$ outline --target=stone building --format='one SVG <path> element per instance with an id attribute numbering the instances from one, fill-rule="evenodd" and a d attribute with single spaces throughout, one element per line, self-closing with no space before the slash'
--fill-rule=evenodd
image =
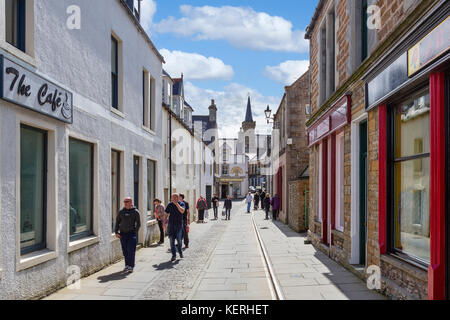
<path id="1" fill-rule="evenodd" d="M 272 195 L 278 194 L 281 200 L 280 219 L 296 231 L 306 231 L 305 205 L 305 201 L 301 201 L 305 196 L 308 191 L 308 183 L 305 184 L 305 176 L 301 175 L 307 171 L 309 164 L 309 150 L 307 142 L 306 126 L 306 122 L 309 118 L 309 109 L 310 101 L 309 86 L 310 80 L 308 71 L 300 77 L 291 85 L 285 87 L 285 93 L 278 109 L 274 116 L 274 127 L 272 138 L 273 152 L 271 156 L 272 170 L 273 177 L 271 191 Z M 301 193 L 300 197 L 297 193 Z"/>
<path id="2" fill-rule="evenodd" d="M 74 2 L 62 0 L 34 1 L 1 0 L 0 5 L 0 81 L 0 133 L 1 165 L 0 174 L 1 190 L 0 213 L 0 299 L 38 298 L 66 285 L 70 272 L 79 271 L 81 276 L 91 274 L 122 258 L 120 243 L 113 233 L 115 218 L 125 196 L 132 196 L 141 214 L 141 227 L 137 242 L 144 244 L 151 242 L 158 227 L 154 218 L 152 199 L 162 196 L 158 176 L 162 176 L 162 123 L 155 120 L 161 117 L 161 76 L 163 59 L 142 27 L 139 20 L 139 7 L 133 7 L 133 1 L 114 0 L 84 1 L 78 2 L 81 12 L 89 12 L 82 21 L 80 30 L 69 29 L 67 9 Z M 15 82 L 16 75 L 24 80 Z"/>
<path id="3" fill-rule="evenodd" d="M 374 0 L 370 1 L 320 0 L 305 37 L 310 40 L 311 96 L 312 117 L 308 122 L 308 142 L 311 148 L 310 167 L 311 204 L 309 237 L 316 246 L 363 278 L 378 268 L 381 272 L 381 291 L 391 297 L 402 299 L 448 299 L 449 277 L 447 263 L 450 251 L 445 238 L 450 233 L 444 217 L 448 214 L 446 179 L 448 142 L 445 137 L 449 125 L 443 111 L 448 108 L 449 56 L 450 39 L 448 35 L 450 2 L 446 1 L 421 0 Z"/>
<path id="4" fill-rule="evenodd" d="M 233 199 L 241 199 L 245 197 L 248 191 L 248 174 L 247 170 L 248 166 L 248 157 L 241 150 L 238 139 L 219 139 L 218 158 L 219 169 L 217 183 L 218 181 L 218 197 L 224 199 L 229 195 Z"/>
<path id="5" fill-rule="evenodd" d="M 262 169 L 268 161 L 271 147 L 269 137 L 268 135 L 256 133 L 256 121 L 253 120 L 253 115 L 250 96 L 249 95 L 246 110 L 245 120 L 242 122 L 242 126 L 238 135 L 238 142 L 237 146 L 238 154 L 244 154 L 248 159 L 248 165 L 247 169 L 248 173 L 248 186 L 261 189 L 267 189 L 267 178 Z"/>

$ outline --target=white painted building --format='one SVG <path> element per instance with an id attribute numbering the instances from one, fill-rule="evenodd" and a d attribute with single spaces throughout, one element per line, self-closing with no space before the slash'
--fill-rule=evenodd
<path id="1" fill-rule="evenodd" d="M 162 134 L 163 128 L 161 103 L 163 59 L 139 23 L 139 8 L 128 7 L 139 1 L 110 0 L 82 1 L 56 0 L 30 0 L 24 1 L 0 0 L 0 49 L 3 83 L 0 107 L 0 299 L 37 298 L 66 285 L 70 268 L 79 269 L 81 276 L 92 273 L 121 258 L 120 242 L 113 237 L 113 222 L 125 196 L 133 196 L 141 215 L 142 228 L 139 233 L 139 243 L 145 243 L 158 236 L 152 214 L 152 201 L 154 197 L 163 197 L 163 182 L 157 179 L 165 176 L 162 165 L 163 147 Z M 81 29 L 70 29 L 76 24 L 68 24 L 68 6 L 76 5 L 72 22 L 77 21 L 77 8 L 80 8 Z"/>
<path id="2" fill-rule="evenodd" d="M 185 195 L 185 200 L 190 204 L 191 210 L 191 221 L 195 221 L 198 217 L 195 206 L 197 199 L 201 196 L 207 198 L 212 195 L 214 186 L 214 157 L 212 151 L 203 140 L 201 135 L 195 135 L 192 124 L 192 116 L 193 108 L 185 101 L 184 94 L 183 78 L 173 79 L 163 70 L 163 83 L 168 87 L 164 91 L 163 99 L 162 116 L 163 132 L 162 130 L 164 150 L 163 158 L 168 160 L 163 161 L 164 182 L 163 180 L 164 196 L 163 201 L 166 205 L 170 199 L 170 193 L 181 193 Z M 173 105 L 173 101 L 177 101 L 177 106 Z"/>
<path id="3" fill-rule="evenodd" d="M 219 152 L 219 173 L 220 177 L 218 181 L 219 186 L 218 195 L 222 199 L 229 195 L 230 195 L 232 199 L 240 199 L 245 197 L 248 192 L 248 158 L 244 153 L 239 151 L 241 148 L 238 139 L 219 139 L 219 144 L 218 148 Z"/>

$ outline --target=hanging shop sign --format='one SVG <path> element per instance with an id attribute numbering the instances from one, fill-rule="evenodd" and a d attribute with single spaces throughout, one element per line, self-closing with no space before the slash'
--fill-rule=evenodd
<path id="1" fill-rule="evenodd" d="M 72 93 L 60 87 L 31 71 L 0 55 L 0 98 L 7 101 L 26 108 L 67 123 L 73 123 L 73 97 Z"/>
<path id="2" fill-rule="evenodd" d="M 450 16 L 449 16 L 440 24 L 408 51 L 408 75 L 411 76 L 416 73 L 445 53 L 450 50 Z"/>
<path id="3" fill-rule="evenodd" d="M 347 95 L 341 99 L 328 111 L 308 129 L 308 142 L 309 146 L 311 146 L 334 132 L 338 130 L 350 122 L 351 99 L 351 95 Z"/>

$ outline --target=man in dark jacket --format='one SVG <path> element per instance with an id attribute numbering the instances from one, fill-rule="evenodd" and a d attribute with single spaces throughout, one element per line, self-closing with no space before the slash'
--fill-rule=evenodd
<path id="1" fill-rule="evenodd" d="M 185 197 L 184 194 L 180 194 L 180 201 L 184 203 L 185 205 L 185 212 L 183 215 L 183 238 L 186 250 L 187 249 L 189 248 L 189 234 L 190 216 L 190 212 L 189 203 L 185 201 Z"/>
<path id="2" fill-rule="evenodd" d="M 266 194 L 264 190 L 263 190 L 260 195 L 261 206 L 262 207 L 260 208 L 264 210 L 265 208 L 265 202 Z"/>
<path id="3" fill-rule="evenodd" d="M 135 256 L 137 244 L 137 234 L 141 226 L 140 217 L 139 211 L 133 205 L 132 199 L 128 197 L 124 199 L 124 207 L 117 216 L 116 220 L 115 231 L 116 237 L 120 239 L 121 243 L 122 250 L 125 260 L 125 267 L 124 271 L 127 272 L 132 273 L 135 266 Z"/>
<path id="4" fill-rule="evenodd" d="M 169 214 L 168 225 L 168 230 L 170 241 L 171 250 L 172 256 L 171 262 L 176 261 L 176 252 L 178 251 L 180 258 L 183 258 L 182 247 L 183 225 L 183 216 L 185 212 L 185 206 L 184 202 L 179 201 L 179 195 L 174 193 L 171 197 L 171 201 L 166 207 L 165 212 Z M 175 246 L 175 239 L 177 242 L 177 246 Z"/>
<path id="5" fill-rule="evenodd" d="M 266 220 L 269 220 L 269 215 L 270 207 L 271 203 L 270 194 L 267 193 L 264 199 L 263 200 L 264 209 L 266 214 Z"/>
<path id="6" fill-rule="evenodd" d="M 254 198 L 254 209 L 257 210 L 258 210 L 259 204 L 260 196 L 259 192 L 256 192 Z"/>
<path id="7" fill-rule="evenodd" d="M 219 199 L 216 194 L 214 194 L 212 200 L 213 209 L 214 213 L 214 219 L 217 220 L 218 220 L 218 213 Z"/>
<path id="8" fill-rule="evenodd" d="M 232 201 L 229 195 L 228 194 L 226 201 L 225 199 L 224 207 L 226 211 L 226 220 L 230 220 L 231 218 Z"/>

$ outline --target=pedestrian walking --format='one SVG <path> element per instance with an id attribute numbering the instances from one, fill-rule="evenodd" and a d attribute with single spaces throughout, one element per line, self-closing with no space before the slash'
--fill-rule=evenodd
<path id="1" fill-rule="evenodd" d="M 217 220 L 218 220 L 218 214 L 219 198 L 218 199 L 217 194 L 214 194 L 212 200 L 213 209 L 214 213 L 214 219 Z"/>
<path id="2" fill-rule="evenodd" d="M 258 210 L 260 198 L 260 196 L 259 192 L 256 192 L 254 198 L 254 210 Z"/>
<path id="3" fill-rule="evenodd" d="M 184 202 L 179 201 L 179 195 L 174 193 L 171 197 L 171 202 L 167 206 L 165 212 L 169 214 L 168 221 L 168 232 L 170 240 L 171 251 L 172 255 L 172 262 L 176 260 L 176 255 L 177 249 L 181 259 L 183 258 L 182 247 L 183 225 L 183 215 L 185 212 L 185 206 Z M 175 239 L 177 242 L 177 247 L 175 247 Z"/>
<path id="4" fill-rule="evenodd" d="M 160 232 L 160 240 L 158 244 L 163 244 L 164 242 L 165 234 L 167 223 L 167 215 L 165 212 L 164 204 L 163 206 L 161 200 L 155 198 L 154 203 L 155 211 L 155 215 L 157 220 Z"/>
<path id="5" fill-rule="evenodd" d="M 185 203 L 185 212 L 183 215 L 183 239 L 185 247 L 185 249 L 188 249 L 189 247 L 189 237 L 190 217 L 190 212 L 189 203 L 185 201 L 185 197 L 184 194 L 180 194 L 180 201 Z"/>
<path id="6" fill-rule="evenodd" d="M 124 256 L 125 262 L 125 267 L 124 271 L 127 272 L 132 273 L 135 266 L 135 256 L 137 244 L 137 234 L 141 226 L 140 217 L 139 211 L 133 206 L 133 202 L 132 198 L 128 197 L 124 199 L 124 207 L 117 216 L 116 220 L 115 229 L 115 233 L 116 237 L 120 239 L 122 250 Z"/>
<path id="7" fill-rule="evenodd" d="M 250 213 L 251 207 L 252 201 L 253 203 L 253 198 L 250 192 L 249 192 L 246 198 L 247 208 L 247 213 Z"/>
<path id="8" fill-rule="evenodd" d="M 260 195 L 261 205 L 261 209 L 264 210 L 265 210 L 265 202 L 266 194 L 264 190 L 263 190 Z"/>
<path id="9" fill-rule="evenodd" d="M 232 205 L 232 201 L 229 195 L 228 194 L 226 201 L 225 199 L 224 208 L 226 212 L 226 219 L 224 220 L 231 220 L 231 213 Z"/>
<path id="10" fill-rule="evenodd" d="M 280 207 L 280 200 L 277 194 L 275 194 L 271 201 L 272 208 L 273 220 L 276 221 L 278 216 L 278 214 Z"/>
<path id="11" fill-rule="evenodd" d="M 204 215 L 205 211 L 207 208 L 208 207 L 205 198 L 204 199 L 201 195 L 197 202 L 196 207 L 198 211 L 199 215 L 198 220 L 199 223 L 204 223 Z"/>
<path id="12" fill-rule="evenodd" d="M 271 204 L 270 194 L 267 193 L 265 196 L 264 201 L 263 199 L 264 209 L 266 214 L 266 218 L 264 219 L 269 220 L 270 202 Z"/>

